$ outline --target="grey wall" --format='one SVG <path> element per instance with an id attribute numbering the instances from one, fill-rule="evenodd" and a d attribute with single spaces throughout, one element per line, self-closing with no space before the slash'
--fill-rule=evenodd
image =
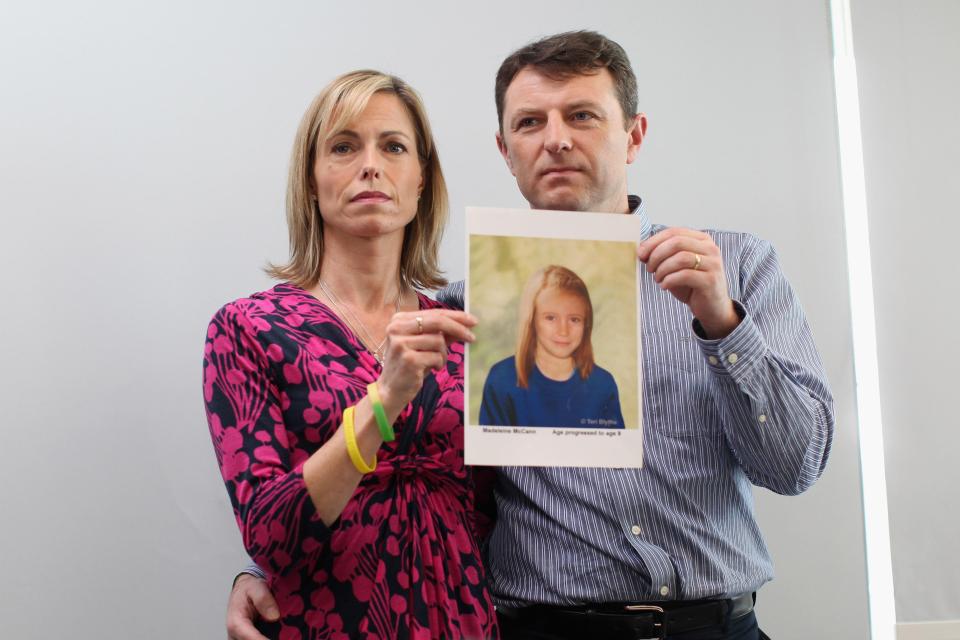
<path id="1" fill-rule="evenodd" d="M 861 99 L 865 165 L 877 313 L 877 331 L 893 563 L 898 622 L 960 620 L 960 555 L 956 552 L 960 531 L 960 466 L 956 461 L 960 445 L 960 419 L 956 410 L 956 364 L 960 359 L 960 346 L 953 336 L 953 325 L 960 316 L 954 244 L 960 233 L 958 168 L 960 164 L 960 84 L 957 79 L 960 66 L 960 4 L 952 0 L 854 0 L 852 13 Z"/>
<path id="2" fill-rule="evenodd" d="M 759 595 L 762 626 L 777 639 L 819 637 L 825 623 L 842 639 L 868 636 L 848 314 L 827 10 L 823 2 L 650 2 L 585 3 L 577 1 L 395 4 L 386 3 L 108 2 L 92 6 L 53 0 L 5 6 L 0 24 L 0 243 L 2 402 L 0 636 L 23 638 L 223 637 L 222 614 L 230 580 L 244 557 L 208 437 L 200 395 L 200 358 L 205 325 L 219 304 L 269 285 L 258 268 L 286 256 L 283 196 L 288 149 L 300 114 L 314 93 L 341 70 L 369 66 L 397 72 L 419 88 L 428 104 L 449 181 L 454 215 L 441 255 L 453 278 L 462 276 L 463 206 L 524 206 L 494 147 L 493 73 L 505 53 L 538 36 L 572 28 L 597 28 L 626 46 L 641 79 L 640 103 L 650 118 L 649 136 L 630 178 L 658 222 L 751 230 L 773 241 L 806 308 L 836 393 L 838 425 L 831 465 L 818 485 L 806 495 L 790 499 L 759 492 L 758 507 L 779 574 Z M 805 606 L 814 593 L 816 614 Z"/>

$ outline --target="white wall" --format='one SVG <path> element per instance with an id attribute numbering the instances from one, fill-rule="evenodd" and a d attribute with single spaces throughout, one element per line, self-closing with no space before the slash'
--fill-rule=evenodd
<path id="1" fill-rule="evenodd" d="M 960 344 L 953 336 L 960 309 L 955 243 L 960 234 L 960 182 L 956 174 L 960 164 L 960 81 L 960 4 L 952 0 L 854 0 L 852 13 L 861 99 L 865 167 L 876 296 L 878 348 L 897 615 L 900 622 L 957 620 L 950 637 L 960 637 L 960 491 L 960 464 L 960 421 L 956 408 L 956 364 L 960 359 Z"/>
<path id="2" fill-rule="evenodd" d="M 825 3 L 776 3 L 742 0 L 715 6 L 694 2 L 514 2 L 397 4 L 372 0 L 365 3 L 101 2 L 95 6 L 54 0 L 5 6 L 0 24 L 0 246 L 2 443 L 0 523 L 0 637 L 34 638 L 223 637 L 222 613 L 230 580 L 244 557 L 209 442 L 200 395 L 200 358 L 205 325 L 223 302 L 269 285 L 258 268 L 287 254 L 282 202 L 288 150 L 299 117 L 312 95 L 336 73 L 366 65 L 399 73 L 422 92 L 430 111 L 451 189 L 454 217 L 441 255 L 452 277 L 462 276 L 462 210 L 465 205 L 524 205 L 494 148 L 493 73 L 504 55 L 531 39 L 568 28 L 596 28 L 625 45 L 640 76 L 640 104 L 650 118 L 650 134 L 630 179 L 658 222 L 751 230 L 773 241 L 807 310 L 836 395 L 838 424 L 831 463 L 819 485 L 798 499 L 758 494 L 759 514 L 777 565 L 778 579 L 761 591 L 758 611 L 763 627 L 776 639 L 819 637 L 829 627 L 842 639 L 867 637 L 862 528 L 828 22 Z"/>

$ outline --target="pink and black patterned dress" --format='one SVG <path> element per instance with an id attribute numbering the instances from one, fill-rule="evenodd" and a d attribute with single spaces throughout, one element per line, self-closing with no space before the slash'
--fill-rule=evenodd
<path id="1" fill-rule="evenodd" d="M 340 427 L 342 411 L 366 396 L 366 385 L 377 378 L 381 367 L 347 327 L 326 306 L 297 286 L 284 284 L 226 305 L 215 315 L 208 329 L 204 362 L 204 393 L 210 430 L 218 460 L 245 545 L 255 562 L 270 573 L 268 579 L 282 613 L 278 624 L 261 626 L 266 636 L 283 639 L 490 638 L 499 635 L 474 532 L 474 499 L 470 476 L 463 462 L 463 347 L 459 344 L 451 346 L 446 368 L 428 377 L 418 395 L 395 422 L 396 441 L 380 447 L 376 471 L 365 476 L 338 520 L 328 527 L 318 518 L 302 477 L 302 463 Z M 437 308 L 440 304 L 420 295 L 420 308 Z"/>

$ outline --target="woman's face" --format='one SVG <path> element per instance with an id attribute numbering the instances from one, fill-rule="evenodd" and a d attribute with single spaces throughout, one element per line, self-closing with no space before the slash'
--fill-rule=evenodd
<path id="1" fill-rule="evenodd" d="M 398 97 L 390 93 L 379 92 L 372 96 L 365 110 L 338 132 L 319 144 L 313 170 L 313 184 L 326 232 L 342 232 L 348 235 L 370 237 L 402 233 L 403 228 L 416 216 L 418 197 L 423 185 L 423 174 L 416 148 L 416 136 L 413 123 L 406 108 Z"/>
<path id="2" fill-rule="evenodd" d="M 585 301 L 577 295 L 555 288 L 547 288 L 539 293 L 535 302 L 535 324 L 538 356 L 546 354 L 561 359 L 571 357 L 582 342 L 587 309 Z"/>

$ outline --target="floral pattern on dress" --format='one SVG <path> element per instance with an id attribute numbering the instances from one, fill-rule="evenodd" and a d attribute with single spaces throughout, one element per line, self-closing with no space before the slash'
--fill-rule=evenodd
<path id="1" fill-rule="evenodd" d="M 327 527 L 317 515 L 302 476 L 302 463 L 340 428 L 342 412 L 366 396 L 366 385 L 378 378 L 381 366 L 331 310 L 307 292 L 290 284 L 284 284 L 226 305 L 215 315 L 208 328 L 205 350 L 203 384 L 209 427 L 216 455 L 245 545 L 253 560 L 268 573 L 268 581 L 281 609 L 281 621 L 260 627 L 267 636 L 287 640 L 421 638 L 496 638 L 496 619 L 477 545 L 472 479 L 463 461 L 463 345 L 451 345 L 446 368 L 428 375 L 419 394 L 403 411 L 394 425 L 397 439 L 380 447 L 376 471 L 365 476 L 336 522 Z M 421 295 L 420 308 L 434 308 L 442 305 Z"/>

